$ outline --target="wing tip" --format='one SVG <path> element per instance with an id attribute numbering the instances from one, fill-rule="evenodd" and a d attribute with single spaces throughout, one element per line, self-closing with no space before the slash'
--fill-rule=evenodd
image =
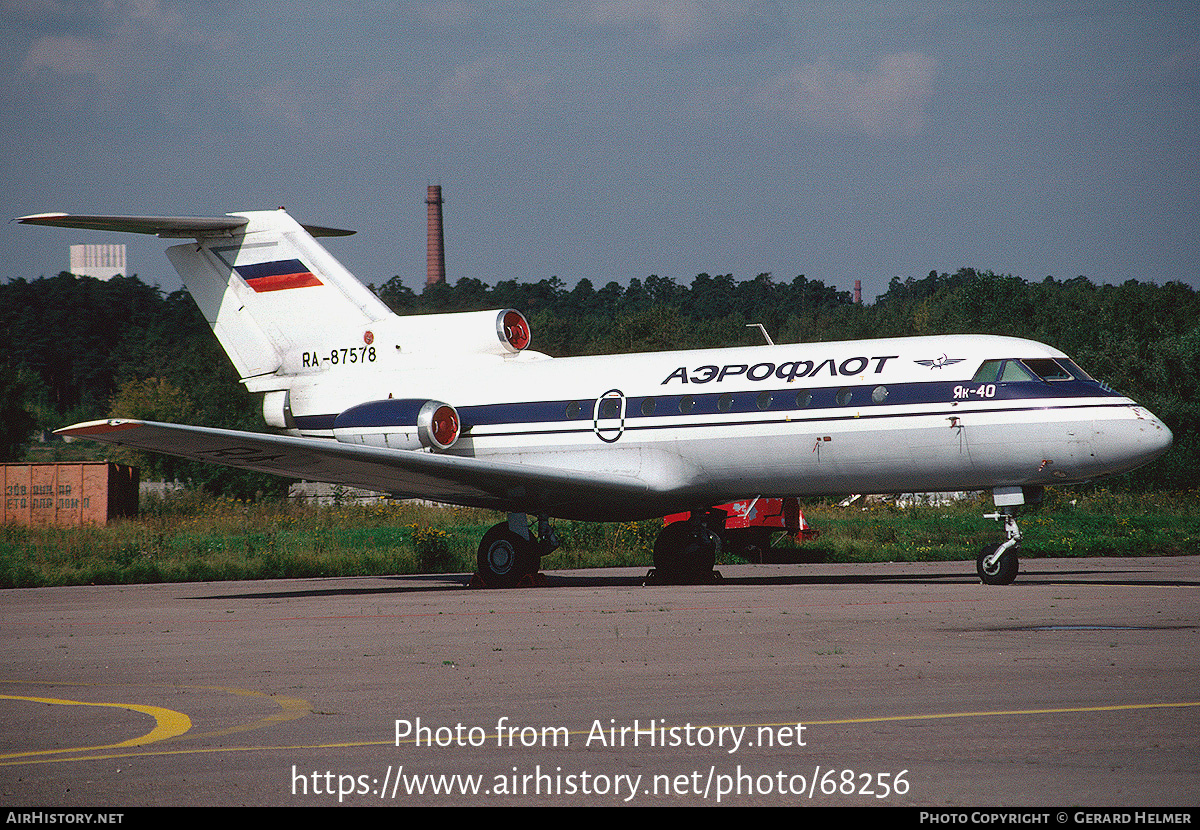
<path id="1" fill-rule="evenodd" d="M 69 214 L 62 212 L 46 212 L 17 217 L 9 221 L 20 224 L 53 226 L 69 218 Z"/>
<path id="2" fill-rule="evenodd" d="M 103 434 L 134 428 L 140 425 L 140 421 L 125 419 L 107 419 L 80 423 L 58 429 L 53 432 L 57 435 L 86 437 L 90 435 Z"/>
<path id="3" fill-rule="evenodd" d="M 231 234 L 246 226 L 249 221 L 246 217 L 231 214 L 221 217 L 165 216 L 147 216 L 92 214 L 73 214 L 58 212 L 51 212 L 18 217 L 16 223 L 96 231 L 137 233 L 169 238 L 175 238 L 191 236 L 200 237 Z"/>

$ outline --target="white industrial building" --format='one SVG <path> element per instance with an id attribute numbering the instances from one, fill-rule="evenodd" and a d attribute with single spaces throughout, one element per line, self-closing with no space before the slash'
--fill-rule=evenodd
<path id="1" fill-rule="evenodd" d="M 122 244 L 79 244 L 70 246 L 70 273 L 79 276 L 90 276 L 104 281 L 118 275 L 127 275 L 126 262 L 126 246 Z"/>

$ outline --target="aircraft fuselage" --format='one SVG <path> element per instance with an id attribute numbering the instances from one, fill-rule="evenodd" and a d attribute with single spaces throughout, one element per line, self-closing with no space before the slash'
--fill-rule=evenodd
<path id="1" fill-rule="evenodd" d="M 1148 411 L 1089 377 L 975 382 L 973 377 L 986 360 L 1067 359 L 1061 352 L 1033 341 L 991 336 L 943 336 L 552 359 L 524 353 L 510 357 L 472 355 L 431 365 L 380 346 L 373 362 L 346 365 L 340 378 L 322 371 L 319 383 L 291 385 L 290 404 L 295 433 L 372 446 L 412 448 L 415 426 L 396 416 L 407 401 L 425 399 L 450 403 L 461 417 L 461 436 L 445 453 L 508 462 L 624 473 L 648 482 L 663 498 L 650 497 L 639 505 L 595 504 L 586 517 L 626 518 L 756 495 L 807 495 L 846 492 L 942 491 L 1076 482 L 1133 469 L 1170 444 L 1170 431 Z"/>

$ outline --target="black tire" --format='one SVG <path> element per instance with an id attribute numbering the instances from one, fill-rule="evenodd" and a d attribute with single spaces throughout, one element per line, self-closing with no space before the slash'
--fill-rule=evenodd
<path id="1" fill-rule="evenodd" d="M 977 572 L 983 583 L 991 585 L 1007 585 L 1012 583 L 1018 574 L 1019 566 L 1019 560 L 1018 556 L 1019 546 L 1015 545 L 1010 548 L 989 568 L 985 566 L 985 558 L 993 554 L 1000 545 L 1000 543 L 985 546 L 977 558 Z"/>
<path id="2" fill-rule="evenodd" d="M 721 541 L 704 527 L 687 522 L 676 522 L 665 527 L 657 536 L 653 551 L 655 569 L 658 576 L 666 581 L 690 583 L 710 580 Z"/>
<path id="3" fill-rule="evenodd" d="M 533 554 L 531 543 L 510 529 L 506 523 L 500 523 L 489 529 L 482 539 L 478 548 L 477 563 L 478 573 L 487 585 L 495 587 L 510 587 L 517 584 L 522 577 L 534 571 L 536 558 Z"/>

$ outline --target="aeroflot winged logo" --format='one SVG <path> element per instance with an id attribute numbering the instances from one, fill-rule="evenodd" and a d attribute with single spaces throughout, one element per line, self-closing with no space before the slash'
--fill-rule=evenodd
<path id="1" fill-rule="evenodd" d="M 959 358 L 949 358 L 945 353 L 941 357 L 930 360 L 914 360 L 915 363 L 934 369 L 939 369 L 943 367 L 956 364 L 966 359 Z"/>
<path id="2" fill-rule="evenodd" d="M 298 259 L 235 266 L 235 270 L 256 293 L 322 285 L 321 281 L 304 266 Z"/>

